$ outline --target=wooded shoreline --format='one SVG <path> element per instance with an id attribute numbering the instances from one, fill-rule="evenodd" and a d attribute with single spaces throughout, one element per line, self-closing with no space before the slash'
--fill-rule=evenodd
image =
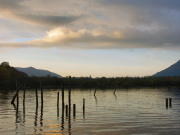
<path id="1" fill-rule="evenodd" d="M 118 87 L 116 88 L 121 88 L 148 87 L 154 88 L 159 87 L 180 87 L 180 77 L 122 77 L 108 78 L 104 77 L 98 78 L 85 77 L 81 77 L 77 78 L 78 77 L 72 77 L 72 83 L 71 81 L 72 88 L 113 88 L 111 89 Z M 39 88 L 40 86 L 40 82 L 42 82 L 43 87 L 46 89 L 56 89 L 61 88 L 61 85 L 63 81 L 64 83 L 65 88 L 68 88 L 68 78 L 63 78 L 51 77 L 47 76 L 49 77 L 32 77 L 14 78 L 3 80 L 1 80 L 0 85 L 0 89 L 14 89 L 16 84 L 16 80 L 17 80 L 19 84 L 23 82 L 26 84 L 26 88 L 29 89 Z"/>

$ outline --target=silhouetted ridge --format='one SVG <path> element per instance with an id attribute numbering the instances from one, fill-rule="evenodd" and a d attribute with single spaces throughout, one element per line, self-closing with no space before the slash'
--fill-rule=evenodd
<path id="1" fill-rule="evenodd" d="M 16 69 L 22 72 L 24 72 L 29 76 L 36 76 L 41 77 L 50 75 L 52 77 L 57 77 L 61 78 L 63 77 L 55 73 L 51 72 L 47 70 L 37 69 L 33 67 L 29 67 L 25 68 L 16 67 Z"/>
<path id="2" fill-rule="evenodd" d="M 158 76 L 156 77 L 163 76 L 180 76 L 180 59 L 179 61 L 167 68 L 159 72 L 152 76 Z"/>

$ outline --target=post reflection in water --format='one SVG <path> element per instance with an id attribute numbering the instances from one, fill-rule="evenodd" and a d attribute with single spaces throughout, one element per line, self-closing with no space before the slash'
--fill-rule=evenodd
<path id="1" fill-rule="evenodd" d="M 64 105 L 62 108 L 62 119 L 61 126 L 61 130 L 64 130 Z"/>
<path id="2" fill-rule="evenodd" d="M 38 112 L 38 93 L 37 89 L 35 89 L 36 99 L 36 103 L 35 116 L 34 126 L 36 127 L 37 126 L 37 122 Z"/>
<path id="3" fill-rule="evenodd" d="M 25 123 L 25 101 L 23 101 L 23 123 Z"/>
<path id="4" fill-rule="evenodd" d="M 57 120 L 59 120 L 59 108 L 57 106 Z"/>
<path id="5" fill-rule="evenodd" d="M 16 111 L 16 121 L 15 119 L 16 126 L 16 130 L 18 130 L 18 123 L 17 125 L 18 121 L 18 109 L 15 104 L 13 104 L 14 108 Z"/>
<path id="6" fill-rule="evenodd" d="M 69 115 L 68 120 L 68 131 L 69 135 L 71 135 L 71 108 L 69 108 L 69 112 L 68 117 Z"/>
<path id="7" fill-rule="evenodd" d="M 117 97 L 115 93 L 114 94 L 115 98 L 116 102 L 117 102 Z"/>
<path id="8" fill-rule="evenodd" d="M 21 116 L 19 110 L 19 108 L 14 104 L 12 104 L 14 108 L 14 109 L 16 112 L 15 116 L 16 116 L 15 122 L 16 124 L 16 129 L 17 131 L 19 127 L 19 123 L 23 122 L 22 121 Z"/>
<path id="9" fill-rule="evenodd" d="M 97 98 L 98 97 L 94 96 L 96 105 L 97 107 L 98 101 L 97 103 Z"/>
<path id="10" fill-rule="evenodd" d="M 37 122 L 38 112 L 38 105 L 36 104 L 35 117 L 34 126 L 36 127 L 37 126 Z"/>
<path id="11" fill-rule="evenodd" d="M 40 125 L 43 126 L 43 105 L 41 105 L 41 110 L 40 121 Z"/>
<path id="12" fill-rule="evenodd" d="M 18 123 L 18 109 L 15 104 L 12 104 L 14 108 L 14 109 L 16 112 L 15 116 L 16 114 L 16 117 L 15 123 Z"/>

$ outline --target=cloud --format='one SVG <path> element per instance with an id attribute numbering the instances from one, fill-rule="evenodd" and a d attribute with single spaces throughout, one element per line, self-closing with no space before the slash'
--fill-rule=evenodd
<path id="1" fill-rule="evenodd" d="M 120 6 L 118 5 L 133 7 L 148 8 L 146 7 L 151 8 L 161 8 L 176 10 L 174 9 L 179 10 L 180 10 L 179 8 L 180 4 L 180 1 L 178 0 L 170 0 L 172 1 L 166 0 L 150 0 L 152 1 L 146 0 L 135 0 L 137 1 L 131 0 L 102 0 L 104 1 L 100 0 L 96 0 L 100 3 L 104 5 L 115 5 Z"/>
<path id="2" fill-rule="evenodd" d="M 174 49 L 179 48 L 180 43 L 180 39 L 178 35 L 180 35 L 180 30 L 179 26 L 180 22 L 180 2 L 177 0 L 135 0 L 104 0 L 70 1 L 63 1 L 55 0 L 51 1 L 45 0 L 32 1 L 18 0 L 12 2 L 12 0 L 1 0 L 0 3 L 1 21 L 0 28 L 6 27 L 0 36 L 0 47 L 20 48 L 27 47 L 49 48 L 52 47 L 64 48 L 97 49 L 113 49 L 136 48 L 170 48 Z M 16 42 L 11 42 L 21 38 L 33 39 L 35 40 Z M 7 21 L 9 25 L 5 25 Z M 17 22 L 21 22 L 18 26 Z M 7 41 L 2 39 L 10 39 Z M 5 30 L 8 29 L 8 32 Z"/>
<path id="3" fill-rule="evenodd" d="M 168 33 L 164 32 L 167 30 L 162 30 L 155 33 L 153 33 L 146 31 L 141 31 L 137 29 L 127 29 L 119 30 L 115 29 L 111 30 L 101 29 L 96 29 L 90 30 L 86 29 L 74 30 L 69 28 L 63 27 L 58 27 L 46 32 L 46 36 L 40 39 L 30 40 L 32 41 L 17 42 L 13 42 L 9 43 L 5 42 L 0 46 L 3 47 L 7 47 L 16 48 L 27 47 L 48 48 L 54 47 L 61 48 L 69 48 L 90 49 L 114 49 L 135 48 L 165 48 L 169 47 L 171 48 L 175 47 L 179 47 L 180 40 L 178 37 L 180 33 L 174 33 L 170 31 Z"/>
<path id="4" fill-rule="evenodd" d="M 0 11 L 9 11 L 18 12 L 23 10 L 23 6 L 20 5 L 20 3 L 24 0 L 12 0 L 14 1 L 10 0 L 1 0 L 0 3 Z"/>
<path id="5" fill-rule="evenodd" d="M 56 15 L 46 14 L 46 12 L 43 13 L 39 12 L 35 12 L 33 7 L 31 6 L 27 6 L 23 4 L 24 0 L 19 0 L 15 1 L 9 0 L 1 0 L 0 3 L 0 10 L 1 14 L 0 17 L 3 18 L 7 18 L 12 20 L 21 21 L 26 23 L 33 24 L 41 26 L 43 25 L 51 27 L 67 25 L 73 22 L 82 17 L 84 17 L 81 15 L 76 16 L 74 15 Z"/>
<path id="6" fill-rule="evenodd" d="M 39 25 L 45 25 L 53 27 L 57 26 L 61 26 L 66 25 L 80 18 L 80 16 L 58 16 L 42 15 L 38 15 L 22 14 L 12 14 L 13 17 L 22 21 L 24 21 L 28 23 Z"/>

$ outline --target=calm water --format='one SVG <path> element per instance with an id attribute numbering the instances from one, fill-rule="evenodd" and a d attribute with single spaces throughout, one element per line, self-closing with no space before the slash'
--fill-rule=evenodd
<path id="1" fill-rule="evenodd" d="M 39 104 L 37 108 L 36 105 L 35 90 L 27 90 L 26 92 L 25 109 L 23 106 L 23 91 L 20 91 L 19 100 L 19 108 L 17 111 L 17 106 L 10 105 L 10 102 L 15 92 L 16 91 L 8 92 L 0 92 L 0 134 L 4 135 L 39 134 L 45 134 L 49 135 L 53 134 L 64 135 L 70 134 L 79 135 L 81 134 L 86 135 L 90 134 L 97 135 L 122 135 L 137 135 L 135 134 L 151 135 L 180 134 L 180 90 L 176 89 L 172 90 L 160 89 L 134 89 L 124 90 L 126 89 L 117 90 L 115 94 L 113 94 L 113 90 L 97 90 L 95 98 L 94 95 L 94 90 L 72 90 L 71 97 L 72 95 L 71 106 L 76 103 L 76 117 L 73 116 L 73 111 L 71 108 L 71 116 L 69 120 L 66 116 L 66 112 L 62 118 L 61 97 L 61 92 L 60 95 L 60 107 L 58 112 L 57 105 L 57 92 L 62 90 L 44 90 L 44 101 L 43 108 L 41 107 L 40 92 L 38 90 L 39 98 Z M 172 105 L 173 106 L 166 108 L 165 98 L 172 98 Z M 65 105 L 68 104 L 68 94 L 65 90 Z M 85 98 L 85 114 L 83 114 L 83 98 Z"/>

